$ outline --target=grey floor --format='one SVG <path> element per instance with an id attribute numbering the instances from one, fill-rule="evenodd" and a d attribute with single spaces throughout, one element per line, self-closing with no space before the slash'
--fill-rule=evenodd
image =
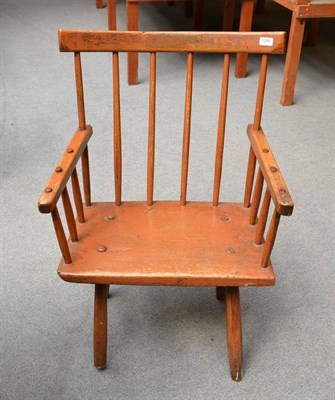
<path id="1" fill-rule="evenodd" d="M 229 374 L 225 332 L 224 305 L 216 301 L 213 288 L 136 287 L 114 286 L 109 304 L 108 369 L 98 372 L 92 365 L 92 333 L 93 288 L 85 285 L 70 285 L 59 279 L 55 271 L 60 256 L 50 218 L 37 212 L 38 197 L 58 159 L 77 126 L 72 55 L 58 52 L 57 33 L 58 28 L 106 29 L 106 10 L 95 10 L 94 0 L 1 0 L 1 96 L 2 100 L 1 141 L 1 399 L 258 399 L 334 399 L 334 236 L 335 24 L 330 20 L 322 20 L 317 47 L 303 49 L 294 107 L 282 107 L 279 102 L 284 56 L 275 56 L 271 58 L 262 124 L 295 201 L 294 216 L 282 220 L 272 259 L 276 268 L 277 282 L 274 288 L 241 288 L 244 339 L 245 373 L 242 383 L 232 383 Z M 178 198 L 185 71 L 185 55 L 163 55 L 158 58 L 157 165 L 155 199 Z M 199 55 L 195 62 L 194 113 L 192 130 L 189 199 L 210 199 L 216 129 L 221 57 Z M 85 55 L 83 59 L 88 123 L 92 124 L 95 132 L 90 147 L 93 188 L 93 200 L 113 199 L 110 58 L 108 54 Z M 126 61 L 123 55 L 121 77 L 124 162 L 124 199 L 136 199 L 145 197 L 146 116 L 148 85 L 148 58 L 141 56 L 139 86 L 128 87 L 126 81 Z M 259 57 L 251 57 L 248 78 L 243 80 L 231 79 L 227 138 L 221 195 L 224 200 L 241 201 L 248 149 L 245 127 L 252 121 Z M 141 30 L 192 29 L 192 21 L 184 18 L 182 6 L 168 7 L 164 3 L 141 6 Z M 290 13 L 269 2 L 265 16 L 255 17 L 255 28 L 261 30 L 288 29 Z M 206 3 L 205 29 L 221 29 L 220 5 L 212 1 Z M 120 30 L 125 27 L 125 5 L 123 0 L 117 4 Z"/>

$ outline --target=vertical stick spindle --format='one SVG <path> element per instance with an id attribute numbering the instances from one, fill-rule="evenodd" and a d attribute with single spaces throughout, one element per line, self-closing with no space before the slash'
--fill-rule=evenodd
<path id="1" fill-rule="evenodd" d="M 74 200 L 77 213 L 77 218 L 80 223 L 84 223 L 85 221 L 83 207 L 82 199 L 79 182 L 76 168 L 72 171 L 71 177 L 72 187 Z"/>
<path id="2" fill-rule="evenodd" d="M 216 152 L 215 167 L 214 179 L 213 198 L 213 206 L 217 206 L 219 201 L 219 195 L 221 182 L 222 166 L 223 154 L 224 148 L 225 132 L 226 122 L 227 104 L 228 90 L 229 76 L 230 58 L 230 54 L 225 54 L 224 59 L 223 71 L 222 76 L 222 82 L 220 104 L 219 119 L 218 123 L 217 138 Z"/>
<path id="3" fill-rule="evenodd" d="M 67 188 L 65 187 L 62 194 L 62 199 L 67 223 L 70 235 L 72 242 L 76 242 L 78 241 L 78 237 L 76 225 L 72 207 L 71 204 Z"/>
<path id="4" fill-rule="evenodd" d="M 271 197 L 268 187 L 265 192 L 258 223 L 257 226 L 255 238 L 255 244 L 259 245 L 262 244 L 263 240 L 264 233 L 268 216 L 269 209 Z"/>
<path id="5" fill-rule="evenodd" d="M 190 142 L 191 120 L 192 98 L 193 72 L 193 61 L 194 55 L 190 51 L 187 56 L 187 64 L 186 87 L 184 116 L 183 144 L 182 161 L 181 186 L 180 205 L 185 205 L 186 203 L 187 184 L 188 174 L 189 154 Z"/>
<path id="6" fill-rule="evenodd" d="M 268 56 L 269 55 L 266 54 L 262 55 L 262 56 L 260 72 L 257 96 L 255 113 L 254 118 L 254 128 L 255 130 L 259 130 L 261 125 L 261 121 L 263 105 L 265 88 L 266 81 L 266 77 L 268 62 Z"/>
<path id="7" fill-rule="evenodd" d="M 149 96 L 149 111 L 148 134 L 148 148 L 147 171 L 147 203 L 150 207 L 153 203 L 154 172 L 155 148 L 155 118 L 156 96 L 156 53 L 150 53 L 150 73 Z"/>
<path id="8" fill-rule="evenodd" d="M 274 211 L 269 228 L 267 236 L 265 241 L 263 253 L 261 263 L 261 267 L 265 268 L 266 267 L 267 267 L 274 244 L 276 237 L 277 232 L 280 219 L 280 215 L 275 209 Z"/>
<path id="9" fill-rule="evenodd" d="M 53 223 L 60 249 L 64 259 L 65 263 L 68 264 L 72 263 L 72 261 L 70 253 L 64 231 L 60 216 L 58 211 L 57 206 L 53 209 L 52 213 L 52 219 Z"/>
<path id="10" fill-rule="evenodd" d="M 250 211 L 249 221 L 250 225 L 255 225 L 261 197 L 262 193 L 264 178 L 261 169 L 259 168 L 256 180 L 253 196 Z"/>
<path id="11" fill-rule="evenodd" d="M 121 203 L 121 192 L 122 170 L 121 137 L 121 128 L 120 105 L 120 95 L 119 72 L 119 56 L 117 52 L 113 52 L 113 105 L 114 127 L 114 173 L 115 195 L 115 205 L 120 207 Z"/>
<path id="12" fill-rule="evenodd" d="M 75 62 L 75 70 L 76 86 L 77 100 L 78 116 L 79 126 L 79 130 L 86 130 L 85 110 L 84 101 L 83 80 L 82 75 L 81 56 L 79 52 L 75 52 L 74 54 Z"/>

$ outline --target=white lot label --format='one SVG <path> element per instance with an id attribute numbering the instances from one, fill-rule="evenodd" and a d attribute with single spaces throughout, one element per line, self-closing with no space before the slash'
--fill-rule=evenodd
<path id="1" fill-rule="evenodd" d="M 272 46 L 273 44 L 273 38 L 269 37 L 261 37 L 259 40 L 259 45 L 264 46 Z"/>

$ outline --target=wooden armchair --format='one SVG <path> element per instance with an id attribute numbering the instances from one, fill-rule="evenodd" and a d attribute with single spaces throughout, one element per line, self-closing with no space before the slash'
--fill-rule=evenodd
<path id="1" fill-rule="evenodd" d="M 242 341 L 239 286 L 270 286 L 275 284 L 275 276 L 270 257 L 281 215 L 292 215 L 293 204 L 288 190 L 261 126 L 261 118 L 268 60 L 268 54 L 284 53 L 285 33 L 233 33 L 157 32 L 59 31 L 60 51 L 74 53 L 79 126 L 62 156 L 40 198 L 38 205 L 40 212 L 51 214 L 62 257 L 57 272 L 64 281 L 95 284 L 94 321 L 94 363 L 97 368 L 104 368 L 106 364 L 107 338 L 107 301 L 109 285 L 155 285 L 210 286 L 216 287 L 217 299 L 226 301 L 227 336 L 231 374 L 233 379 L 239 381 L 242 376 Z M 155 150 L 156 58 L 156 52 L 187 52 L 187 68 L 182 155 L 180 201 L 153 201 Z M 147 189 L 146 201 L 130 202 L 121 200 L 122 169 L 120 111 L 119 52 L 150 52 L 150 70 L 148 128 Z M 251 143 L 246 178 L 244 203 L 224 203 L 219 201 L 225 134 L 230 58 L 233 52 L 263 53 L 261 65 L 254 120 L 246 130 Z M 88 142 L 92 134 L 92 127 L 86 124 L 81 63 L 81 52 L 112 52 L 113 70 L 114 169 L 115 202 L 91 203 L 88 149 Z M 224 53 L 220 105 L 218 116 L 217 142 L 213 173 L 214 177 L 212 202 L 187 202 L 187 189 L 191 126 L 193 62 L 196 53 Z M 69 233 L 67 241 L 58 209 L 58 201 L 61 196 Z M 80 158 L 82 166 L 84 206 L 77 174 L 77 165 Z M 77 217 L 76 221 L 67 188 L 70 177 Z M 274 205 L 274 210 L 267 230 L 267 221 L 271 199 Z M 256 163 L 258 167 L 257 177 L 254 183 Z"/>

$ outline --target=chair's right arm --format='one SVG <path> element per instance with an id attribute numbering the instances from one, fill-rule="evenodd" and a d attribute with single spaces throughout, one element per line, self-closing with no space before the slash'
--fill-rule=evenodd
<path id="1" fill-rule="evenodd" d="M 52 212 L 67 183 L 77 164 L 79 159 L 82 155 L 92 134 L 92 127 L 88 124 L 86 130 L 81 131 L 77 130 L 73 136 L 50 178 L 48 183 L 41 195 L 38 204 L 38 208 L 41 213 L 48 213 Z"/>
<path id="2" fill-rule="evenodd" d="M 84 216 L 82 198 L 77 173 L 76 166 L 81 157 L 83 164 L 83 176 L 86 175 L 86 185 L 84 185 L 85 195 L 89 192 L 89 179 L 88 154 L 87 145 L 92 133 L 92 127 L 88 124 L 85 130 L 77 130 L 58 163 L 47 185 L 41 195 L 38 204 L 39 211 L 42 213 L 51 213 L 54 226 L 59 246 L 65 262 L 70 263 L 72 262 L 68 246 L 63 227 L 57 207 L 57 203 L 60 197 L 62 197 L 65 214 L 70 236 L 72 241 L 78 241 L 76 225 L 69 195 L 66 186 L 70 177 L 72 182 L 73 195 L 79 222 L 84 222 Z M 90 194 L 86 197 L 90 200 Z"/>

